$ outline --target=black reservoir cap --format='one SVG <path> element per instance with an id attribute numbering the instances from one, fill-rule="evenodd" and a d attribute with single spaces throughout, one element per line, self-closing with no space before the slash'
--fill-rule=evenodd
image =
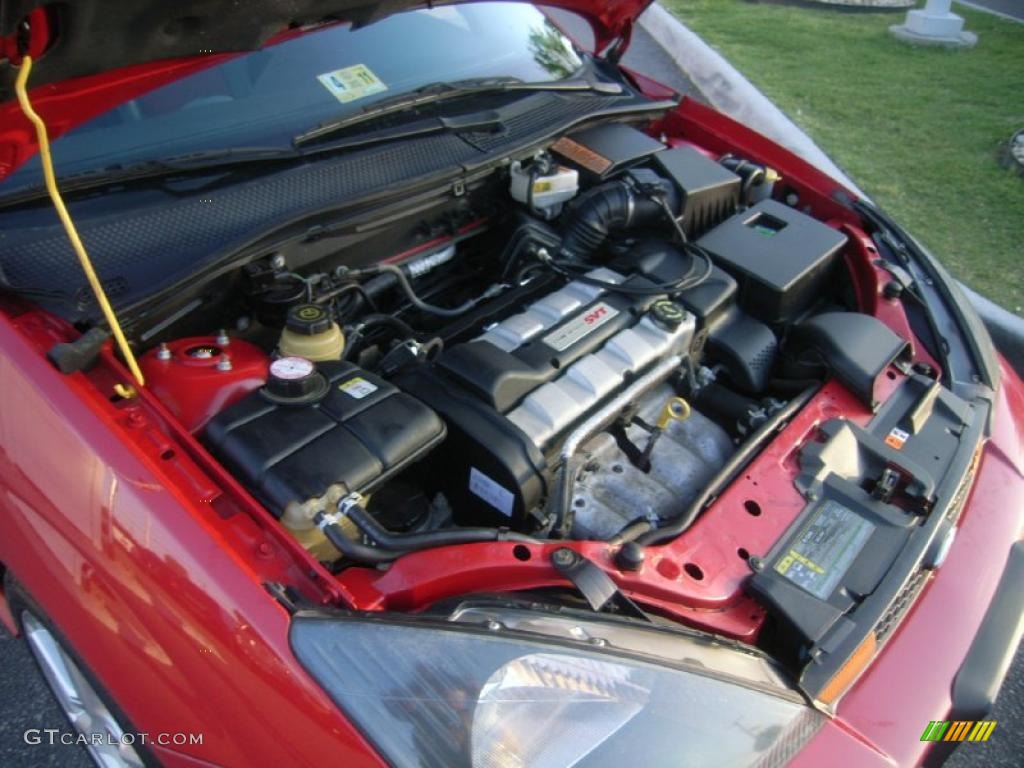
<path id="1" fill-rule="evenodd" d="M 313 401 L 323 396 L 327 390 L 327 382 L 323 375 L 317 371 L 314 363 L 305 358 L 292 356 L 280 358 L 272 362 L 269 368 L 268 377 L 264 392 L 269 399 L 286 404 L 299 404 Z"/>
<path id="2" fill-rule="evenodd" d="M 316 304 L 309 303 L 296 305 L 290 308 L 287 314 L 286 327 L 290 330 L 299 334 L 312 336 L 330 330 L 332 321 L 330 314 L 322 307 Z"/>

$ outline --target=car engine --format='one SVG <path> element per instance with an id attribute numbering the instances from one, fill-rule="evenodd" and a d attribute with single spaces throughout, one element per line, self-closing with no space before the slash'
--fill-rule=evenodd
<path id="1" fill-rule="evenodd" d="M 670 146 L 627 124 L 611 122 L 566 136 L 432 211 L 394 217 L 394 225 L 365 228 L 325 255 L 295 249 L 255 257 L 230 279 L 216 322 L 231 330 L 181 337 L 170 327 L 141 360 L 152 391 L 310 552 L 329 563 L 385 562 L 406 548 L 507 537 L 613 540 L 632 524 L 655 529 L 677 517 L 727 464 L 740 442 L 796 393 L 808 368 L 802 348 L 788 344 L 791 327 L 839 303 L 830 279 L 847 237 L 779 199 L 777 177 L 768 169 L 736 157 L 717 158 L 683 141 Z"/>

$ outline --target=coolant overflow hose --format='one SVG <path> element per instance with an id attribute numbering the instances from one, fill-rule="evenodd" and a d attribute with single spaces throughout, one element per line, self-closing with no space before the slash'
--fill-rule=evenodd
<path id="1" fill-rule="evenodd" d="M 537 543 L 533 538 L 500 528 L 454 528 L 414 533 L 397 533 L 386 530 L 353 496 L 342 499 L 338 506 L 338 511 L 329 514 L 318 513 L 314 521 L 328 539 L 342 555 L 354 561 L 373 565 L 391 562 L 408 553 L 438 547 L 481 542 L 506 541 Z M 338 523 L 346 516 L 365 536 L 377 546 L 367 546 L 348 537 Z"/>
<path id="2" fill-rule="evenodd" d="M 401 556 L 403 552 L 389 550 L 382 548 L 368 546 L 349 538 L 337 522 L 333 515 L 326 515 L 321 512 L 316 515 L 314 521 L 334 547 L 344 556 L 356 562 L 367 564 L 382 564 L 391 562 Z"/>
<path id="3" fill-rule="evenodd" d="M 343 501 L 339 508 L 341 514 L 345 515 L 372 541 L 385 548 L 403 552 L 415 551 L 430 548 L 460 544 L 497 541 L 535 542 L 530 537 L 500 528 L 448 528 L 430 531 L 413 533 L 395 533 L 384 528 L 361 504 Z"/>

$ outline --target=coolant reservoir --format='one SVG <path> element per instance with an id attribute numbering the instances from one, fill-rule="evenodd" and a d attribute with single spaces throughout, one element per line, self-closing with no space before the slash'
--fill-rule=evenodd
<path id="1" fill-rule="evenodd" d="M 317 304 L 300 304 L 290 308 L 287 314 L 286 326 L 279 341 L 279 351 L 283 357 L 300 357 L 315 362 L 340 361 L 345 345 L 345 338 L 339 326 L 331 318 L 327 310 Z"/>

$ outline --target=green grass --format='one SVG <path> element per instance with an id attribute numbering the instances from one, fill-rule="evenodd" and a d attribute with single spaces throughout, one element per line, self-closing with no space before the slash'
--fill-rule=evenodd
<path id="1" fill-rule="evenodd" d="M 1024 126 L 1024 26 L 957 6 L 980 41 L 974 50 L 960 51 L 905 46 L 887 35 L 887 26 L 902 21 L 902 14 L 857 14 L 728 0 L 665 0 L 667 7 L 721 53 L 794 120 L 873 198 L 937 255 L 958 278 L 1019 315 L 1024 307 L 1024 179 L 997 164 L 998 150 L 1014 131 Z"/>

